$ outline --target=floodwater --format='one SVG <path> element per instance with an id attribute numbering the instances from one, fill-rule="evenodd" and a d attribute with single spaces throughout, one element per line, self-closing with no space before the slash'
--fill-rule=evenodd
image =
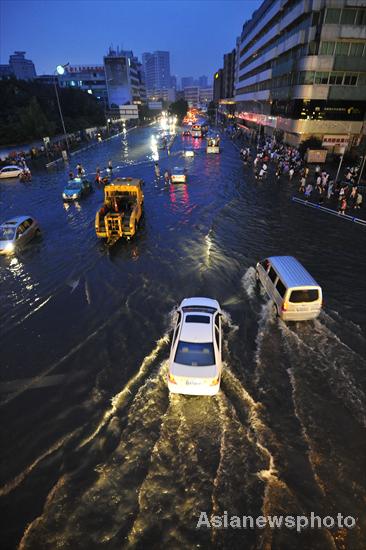
<path id="1" fill-rule="evenodd" d="M 64 205 L 60 196 L 70 168 L 35 173 L 31 184 L 1 181 L 1 219 L 22 213 L 37 217 L 44 235 L 13 258 L 0 258 L 1 352 L 1 449 L 0 487 L 3 549 L 54 550 L 196 548 L 291 550 L 364 550 L 366 546 L 365 502 L 366 492 L 366 401 L 365 318 L 366 228 L 289 202 L 292 192 L 289 183 L 255 182 L 250 168 L 243 168 L 234 145 L 223 137 L 223 154 L 206 156 L 201 141 L 177 137 L 170 156 L 161 153 L 160 170 L 184 164 L 188 171 L 188 185 L 165 186 L 155 180 L 149 140 L 156 127 L 135 130 L 72 157 L 72 168 L 81 160 L 93 180 L 96 166 L 105 167 L 111 158 L 117 175 L 143 177 L 146 215 L 138 236 L 129 242 L 121 242 L 109 250 L 95 236 L 94 217 L 104 192 L 98 188 L 78 204 Z M 224 372 L 220 394 L 212 398 L 170 395 L 165 382 L 174 307 L 185 297 L 197 295 L 218 298 L 224 311 Z M 286 324 L 273 317 L 271 305 L 256 287 L 253 267 L 258 259 L 275 254 L 294 254 L 321 284 L 325 300 L 324 310 L 317 321 Z M 216 515 L 287 515 L 352 516 L 358 520 L 355 529 L 308 529 L 300 533 L 290 529 L 196 529 L 201 511 Z M 195 148 L 195 158 L 182 158 L 183 149 Z"/>

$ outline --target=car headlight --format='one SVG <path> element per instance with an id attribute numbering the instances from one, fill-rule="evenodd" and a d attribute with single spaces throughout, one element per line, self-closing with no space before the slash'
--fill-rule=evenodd
<path id="1" fill-rule="evenodd" d="M 76 193 L 72 195 L 72 199 L 73 197 L 75 199 L 79 197 L 79 195 L 80 194 Z"/>
<path id="2" fill-rule="evenodd" d="M 63 194 L 63 198 L 66 199 L 67 197 L 67 196 L 64 192 Z"/>
<path id="3" fill-rule="evenodd" d="M 14 250 L 15 246 L 13 242 L 10 242 L 5 245 L 5 250 L 8 252 L 12 252 Z"/>

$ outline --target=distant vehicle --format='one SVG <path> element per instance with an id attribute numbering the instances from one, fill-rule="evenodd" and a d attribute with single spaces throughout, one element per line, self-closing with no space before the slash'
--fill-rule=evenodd
<path id="1" fill-rule="evenodd" d="M 209 154 L 216 154 L 220 153 L 220 138 L 217 134 L 216 136 L 208 136 L 207 138 L 206 153 Z"/>
<path id="2" fill-rule="evenodd" d="M 169 369 L 167 380 L 170 392 L 175 393 L 195 395 L 214 395 L 219 392 L 222 370 L 222 334 L 221 319 L 222 313 L 219 303 L 213 299 L 201 297 L 185 298 L 177 310 L 177 320 L 173 335 L 169 363 Z"/>
<path id="3" fill-rule="evenodd" d="M 289 256 L 272 256 L 256 264 L 256 278 L 263 286 L 268 295 L 273 301 L 273 307 L 275 314 L 285 321 L 300 321 L 313 319 L 319 316 L 322 305 L 322 289 L 318 284 L 296 258 Z"/>
<path id="4" fill-rule="evenodd" d="M 70 179 L 67 185 L 64 189 L 62 196 L 64 201 L 75 200 L 79 200 L 84 196 L 90 193 L 92 189 L 90 182 L 85 178 L 75 178 L 71 180 Z"/>
<path id="5" fill-rule="evenodd" d="M 6 166 L 1 168 L 0 171 L 0 178 L 4 179 L 7 178 L 13 178 L 18 177 L 22 174 L 23 170 L 21 167 L 14 165 L 9 165 L 11 166 Z"/>
<path id="6" fill-rule="evenodd" d="M 187 183 L 187 178 L 186 169 L 182 167 L 175 167 L 172 171 L 171 178 L 171 182 L 174 183 Z"/>
<path id="7" fill-rule="evenodd" d="M 0 225 L 0 254 L 12 254 L 25 245 L 36 236 L 40 234 L 40 229 L 37 221 L 33 218 L 26 216 L 18 216 L 7 221 Z"/>
<path id="8" fill-rule="evenodd" d="M 204 119 L 200 119 L 192 124 L 191 131 L 191 136 L 195 138 L 203 138 L 206 134 L 207 133 L 209 128 L 207 123 Z"/>
<path id="9" fill-rule="evenodd" d="M 124 178 L 118 177 L 110 184 L 105 186 L 104 191 L 105 196 L 104 201 L 104 205 L 96 212 L 95 225 L 96 233 L 98 237 L 107 239 L 107 244 L 112 245 L 119 239 L 123 237 L 129 239 L 134 236 L 137 231 L 138 224 L 142 216 L 142 212 L 144 197 L 142 190 L 142 180 L 135 178 Z"/>

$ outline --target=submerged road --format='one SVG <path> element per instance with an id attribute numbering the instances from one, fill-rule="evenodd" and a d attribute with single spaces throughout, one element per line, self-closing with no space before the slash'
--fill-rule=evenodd
<path id="1" fill-rule="evenodd" d="M 365 549 L 366 533 L 364 507 L 366 491 L 365 460 L 366 454 L 365 261 L 366 228 L 291 203 L 292 190 L 289 183 L 255 182 L 251 169 L 243 167 L 233 143 L 223 137 L 222 154 L 206 156 L 201 140 L 177 137 L 170 155 L 161 153 L 160 170 L 184 164 L 188 171 L 188 185 L 167 186 L 155 179 L 149 140 L 156 127 L 138 129 L 72 157 L 72 169 L 80 160 L 94 181 L 95 168 L 113 161 L 114 175 L 142 177 L 145 181 L 145 216 L 139 235 L 129 243 L 121 242 L 109 250 L 95 237 L 94 216 L 104 196 L 100 187 L 78 204 L 64 205 L 61 198 L 69 167 L 35 173 L 31 183 L 1 182 L 1 219 L 22 213 L 37 217 L 44 234 L 14 258 L 0 258 L 1 351 L 0 392 L 2 449 L 0 475 L 1 516 L 4 522 L 2 549 L 41 549 L 148 548 L 307 549 Z M 224 310 L 225 369 L 220 393 L 214 398 L 170 396 L 165 382 L 173 309 L 185 296 L 202 295 L 218 299 Z M 325 309 L 315 322 L 286 324 L 273 318 L 270 304 L 256 288 L 253 267 L 258 259 L 277 254 L 295 255 L 323 287 Z M 195 529 L 201 511 L 219 515 L 226 511 L 231 515 L 303 514 L 335 517 L 339 513 L 359 518 L 356 529 L 305 530 L 300 534 L 288 529 Z M 195 158 L 182 158 L 184 148 L 195 148 Z"/>

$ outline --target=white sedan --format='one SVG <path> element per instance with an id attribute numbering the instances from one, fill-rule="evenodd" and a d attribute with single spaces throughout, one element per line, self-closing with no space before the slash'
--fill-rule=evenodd
<path id="1" fill-rule="evenodd" d="M 175 167 L 172 171 L 171 178 L 171 182 L 174 183 L 187 183 L 187 180 L 186 169 L 181 167 Z"/>
<path id="2" fill-rule="evenodd" d="M 9 165 L 11 166 L 6 166 L 1 168 L 0 171 L 0 178 L 8 178 L 19 177 L 23 170 L 21 167 L 14 165 Z"/>
<path id="3" fill-rule="evenodd" d="M 0 225 L 0 254 L 12 254 L 22 247 L 35 237 L 40 236 L 40 229 L 37 221 L 33 218 L 26 216 L 19 216 L 7 221 Z"/>
<path id="4" fill-rule="evenodd" d="M 169 391 L 175 393 L 194 395 L 214 395 L 219 392 L 222 370 L 222 336 L 221 319 L 222 313 L 219 303 L 213 299 L 201 297 L 185 298 L 177 310 L 177 320 L 173 335 L 169 364 L 169 370 L 167 378 Z"/>

